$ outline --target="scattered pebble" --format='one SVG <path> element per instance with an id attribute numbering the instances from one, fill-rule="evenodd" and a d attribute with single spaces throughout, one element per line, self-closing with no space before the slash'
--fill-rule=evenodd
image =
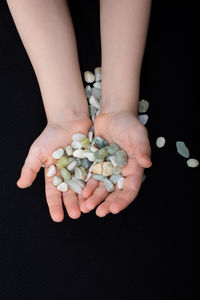
<path id="1" fill-rule="evenodd" d="M 149 106 L 149 102 L 146 100 L 143 99 L 139 101 L 139 108 L 138 109 L 140 113 L 144 113 L 148 110 Z"/>
<path id="2" fill-rule="evenodd" d="M 161 148 L 165 145 L 166 141 L 164 137 L 158 137 L 156 141 L 156 146 L 159 148 Z"/>
<path id="3" fill-rule="evenodd" d="M 90 85 L 87 85 L 85 88 L 86 97 L 89 98 L 92 94 L 92 87 L 91 89 Z"/>
<path id="4" fill-rule="evenodd" d="M 177 141 L 176 144 L 177 152 L 182 156 L 186 158 L 189 158 L 190 154 L 189 149 L 188 149 L 183 141 Z"/>
<path id="5" fill-rule="evenodd" d="M 140 122 L 144 125 L 146 125 L 147 122 L 149 118 L 150 117 L 146 114 L 140 114 L 142 115 L 138 115 L 138 118 Z"/>
<path id="6" fill-rule="evenodd" d="M 188 166 L 189 167 L 194 168 L 198 166 L 199 166 L 199 161 L 197 159 L 193 159 L 191 158 L 186 161 L 186 162 Z"/>

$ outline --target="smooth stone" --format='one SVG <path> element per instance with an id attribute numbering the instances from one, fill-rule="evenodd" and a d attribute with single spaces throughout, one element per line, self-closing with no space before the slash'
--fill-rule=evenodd
<path id="1" fill-rule="evenodd" d="M 138 115 L 138 119 L 144 126 L 146 124 L 149 118 L 150 117 L 146 114 L 141 114 L 143 115 Z"/>
<path id="2" fill-rule="evenodd" d="M 90 146 L 90 142 L 88 138 L 89 137 L 86 137 L 82 139 L 81 142 L 83 148 L 88 148 Z"/>
<path id="3" fill-rule="evenodd" d="M 90 149 L 94 154 L 97 150 L 98 152 L 98 148 L 96 148 L 93 144 L 90 148 Z"/>
<path id="4" fill-rule="evenodd" d="M 121 173 L 121 169 L 118 165 L 118 167 L 113 167 L 112 169 L 112 173 L 113 175 L 117 175 Z"/>
<path id="5" fill-rule="evenodd" d="M 111 175 L 109 179 L 113 184 L 117 184 L 118 180 L 123 177 L 121 176 L 123 175 L 117 174 L 114 175 L 113 173 L 112 177 Z"/>
<path id="6" fill-rule="evenodd" d="M 113 184 L 109 179 L 105 179 L 104 182 L 105 189 L 109 192 L 115 191 L 114 190 L 114 185 Z"/>
<path id="7" fill-rule="evenodd" d="M 118 164 L 119 167 L 124 167 L 127 163 L 127 154 L 124 150 L 120 150 L 116 152 L 116 160 Z"/>
<path id="8" fill-rule="evenodd" d="M 93 94 L 91 97 L 90 95 L 89 102 L 89 103 L 97 109 L 97 110 L 100 109 L 100 105 L 97 99 Z"/>
<path id="9" fill-rule="evenodd" d="M 55 175 L 56 173 L 56 169 L 55 165 L 52 165 L 48 168 L 47 173 L 47 177 L 50 177 Z"/>
<path id="10" fill-rule="evenodd" d="M 159 148 L 161 148 L 165 145 L 166 141 L 164 137 L 158 137 L 156 141 L 156 146 Z"/>
<path id="11" fill-rule="evenodd" d="M 119 179 L 117 183 L 118 188 L 121 189 L 123 188 L 124 180 L 126 178 L 123 177 Z"/>
<path id="12" fill-rule="evenodd" d="M 88 180 L 92 177 L 92 173 L 90 172 L 86 174 L 88 175 L 87 176 L 85 180 L 84 181 L 84 182 L 88 182 Z"/>
<path id="13" fill-rule="evenodd" d="M 66 182 L 71 190 L 72 190 L 76 193 L 81 194 L 82 190 L 81 186 L 80 185 L 80 184 L 75 181 L 71 179 L 69 180 L 66 181 Z"/>
<path id="14" fill-rule="evenodd" d="M 74 158 L 74 160 L 70 162 L 67 166 L 67 168 L 70 172 L 71 171 L 77 166 L 77 162 Z"/>
<path id="15" fill-rule="evenodd" d="M 191 158 L 186 161 L 186 162 L 188 166 L 189 167 L 194 168 L 198 166 L 199 166 L 199 161 L 197 159 L 193 159 Z"/>
<path id="16" fill-rule="evenodd" d="M 91 166 L 92 162 L 87 159 L 89 158 L 85 158 L 81 160 L 81 166 L 85 168 L 86 169 L 87 169 Z"/>
<path id="17" fill-rule="evenodd" d="M 104 175 L 100 174 L 95 174 L 92 176 L 95 180 L 100 181 L 102 181 L 103 182 L 106 178 Z"/>
<path id="18" fill-rule="evenodd" d="M 64 182 L 60 183 L 57 187 L 57 190 L 62 192 L 66 192 L 68 190 L 68 186 L 66 182 Z"/>
<path id="19" fill-rule="evenodd" d="M 96 82 L 93 84 L 93 88 L 94 87 L 98 89 L 101 89 L 101 82 Z"/>
<path id="20" fill-rule="evenodd" d="M 85 158 L 84 150 L 82 149 L 76 149 L 73 153 L 73 157 L 80 158 Z"/>
<path id="21" fill-rule="evenodd" d="M 103 159 L 107 156 L 108 152 L 109 151 L 105 148 L 100 148 L 102 149 L 97 150 L 94 154 L 95 161 L 99 161 L 97 160 L 101 159 L 99 160 Z"/>
<path id="22" fill-rule="evenodd" d="M 76 158 L 78 168 L 79 167 L 82 165 L 82 159 L 80 158 Z"/>
<path id="23" fill-rule="evenodd" d="M 111 164 L 112 162 L 113 167 L 117 167 L 118 165 L 118 163 L 115 155 L 112 155 L 110 158 Z"/>
<path id="24" fill-rule="evenodd" d="M 104 139 L 103 138 L 96 136 L 98 137 L 95 137 L 94 141 L 96 145 L 98 148 L 102 148 L 106 146 L 108 146 L 108 142 Z"/>
<path id="25" fill-rule="evenodd" d="M 96 116 L 97 111 L 97 107 L 96 109 L 93 105 L 89 105 L 89 113 L 91 118 Z"/>
<path id="26" fill-rule="evenodd" d="M 69 157 L 68 158 L 68 164 L 77 159 L 72 156 L 71 156 Z"/>
<path id="27" fill-rule="evenodd" d="M 62 156 L 61 158 L 56 161 L 56 166 L 60 169 L 66 167 L 68 164 L 68 158 L 66 156 Z"/>
<path id="28" fill-rule="evenodd" d="M 92 143 L 93 137 L 93 133 L 94 132 L 90 131 L 88 133 L 88 138 L 90 143 Z"/>
<path id="29" fill-rule="evenodd" d="M 59 159 L 64 155 L 64 151 L 63 148 L 58 148 L 60 149 L 55 150 L 52 155 L 53 158 L 55 159 Z"/>
<path id="30" fill-rule="evenodd" d="M 138 109 L 140 113 L 144 113 L 148 110 L 149 106 L 149 102 L 146 100 L 143 99 L 139 101 L 139 108 Z"/>
<path id="31" fill-rule="evenodd" d="M 73 141 L 77 141 L 80 142 L 85 136 L 86 138 L 86 135 L 81 133 L 77 133 L 72 135 L 72 139 Z"/>
<path id="32" fill-rule="evenodd" d="M 73 176 L 72 175 L 72 180 L 73 180 L 80 185 L 82 189 L 84 188 L 85 184 L 83 181 L 79 180 Z"/>
<path id="33" fill-rule="evenodd" d="M 54 176 L 53 180 L 53 184 L 54 186 L 58 186 L 62 181 L 62 178 L 58 176 Z"/>
<path id="34" fill-rule="evenodd" d="M 97 82 L 101 81 L 101 67 L 96 67 L 94 70 L 95 77 L 95 81 Z"/>
<path id="35" fill-rule="evenodd" d="M 71 145 L 67 145 L 69 146 L 66 146 L 66 152 L 68 156 L 71 156 L 73 154 L 73 150 Z"/>
<path id="36" fill-rule="evenodd" d="M 84 78 L 87 83 L 93 83 L 95 80 L 95 76 L 92 72 L 88 71 L 85 71 L 84 74 Z"/>
<path id="37" fill-rule="evenodd" d="M 189 149 L 188 149 L 183 141 L 177 141 L 176 144 L 177 152 L 182 156 L 186 158 L 189 158 L 190 154 Z"/>
<path id="38" fill-rule="evenodd" d="M 120 150 L 120 146 L 116 143 L 113 143 L 109 145 L 108 148 L 108 153 L 114 155 L 112 154 L 116 154 L 117 151 Z"/>
<path id="39" fill-rule="evenodd" d="M 113 167 L 111 162 L 103 162 L 103 173 L 101 173 L 105 176 L 111 176 L 112 174 L 112 169 Z"/>
<path id="40" fill-rule="evenodd" d="M 103 162 L 99 162 L 101 163 L 98 163 L 94 165 L 93 164 L 92 171 L 93 173 L 98 174 L 103 174 Z"/>
<path id="41" fill-rule="evenodd" d="M 73 149 L 81 149 L 82 147 L 82 143 L 79 141 L 73 141 L 71 145 Z"/>
<path id="42" fill-rule="evenodd" d="M 81 169 L 79 167 L 75 167 L 74 171 L 75 169 L 75 178 L 81 180 L 83 180 L 83 175 Z"/>
<path id="43" fill-rule="evenodd" d="M 95 154 L 91 151 L 89 150 L 84 150 L 83 155 L 85 156 L 82 158 L 88 158 L 89 161 L 93 162 L 95 160 L 94 155 Z"/>
<path id="44" fill-rule="evenodd" d="M 101 90 L 98 88 L 93 87 L 92 90 L 92 97 L 93 95 L 96 99 L 100 100 L 101 98 Z"/>
<path id="45" fill-rule="evenodd" d="M 87 85 L 85 88 L 85 93 L 87 98 L 89 98 L 92 94 L 92 89 L 90 85 Z"/>
<path id="46" fill-rule="evenodd" d="M 60 174 L 63 179 L 67 180 L 71 178 L 71 174 L 70 173 L 66 168 L 62 168 L 61 170 L 60 168 Z"/>
<path id="47" fill-rule="evenodd" d="M 110 156 L 111 158 L 112 154 L 108 154 L 106 157 L 106 161 L 110 161 Z"/>

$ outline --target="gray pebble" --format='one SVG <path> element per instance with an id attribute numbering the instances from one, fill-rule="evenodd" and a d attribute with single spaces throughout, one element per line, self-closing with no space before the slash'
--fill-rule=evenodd
<path id="1" fill-rule="evenodd" d="M 188 149 L 183 141 L 177 141 L 176 144 L 177 152 L 182 156 L 186 158 L 189 158 L 190 154 L 189 149 Z"/>

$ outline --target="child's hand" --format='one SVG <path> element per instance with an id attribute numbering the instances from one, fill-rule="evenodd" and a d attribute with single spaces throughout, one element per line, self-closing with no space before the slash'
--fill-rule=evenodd
<path id="1" fill-rule="evenodd" d="M 97 181 L 91 178 L 83 190 L 83 194 L 79 196 L 81 212 L 88 212 L 96 207 L 101 202 L 105 199 L 103 203 L 98 206 L 96 213 L 100 218 L 111 212 L 115 214 L 125 208 L 134 200 L 138 193 L 141 185 L 144 168 L 148 168 L 152 165 L 150 157 L 151 153 L 150 143 L 149 142 L 147 129 L 138 121 L 137 117 L 128 112 L 119 112 L 117 113 L 100 113 L 95 119 L 94 126 L 95 132 L 95 136 L 100 136 L 106 139 L 109 143 L 114 142 L 118 143 L 120 147 L 126 151 L 128 155 L 128 163 L 122 170 L 122 175 L 127 178 L 124 181 L 123 190 L 116 189 L 111 193 L 109 193 L 105 190 L 103 182 Z"/>
<path id="2" fill-rule="evenodd" d="M 52 158 L 52 154 L 57 148 L 61 147 L 65 148 L 67 144 L 71 144 L 71 138 L 73 133 L 80 132 L 87 134 L 92 124 L 89 118 L 85 119 L 73 121 L 66 121 L 65 124 L 48 124 L 44 130 L 31 146 L 23 167 L 21 171 L 21 175 L 17 183 L 18 187 L 25 188 L 31 185 L 40 169 L 42 164 L 45 164 L 45 183 L 46 197 L 49 208 L 50 214 L 54 221 L 59 222 L 63 220 L 64 216 L 63 208 L 62 204 L 61 193 L 63 197 L 63 201 L 69 216 L 74 219 L 80 217 L 81 212 L 80 211 L 77 194 L 71 190 L 62 193 L 56 189 L 56 187 L 52 185 L 53 177 L 47 177 L 46 173 L 49 166 L 56 160 Z"/>

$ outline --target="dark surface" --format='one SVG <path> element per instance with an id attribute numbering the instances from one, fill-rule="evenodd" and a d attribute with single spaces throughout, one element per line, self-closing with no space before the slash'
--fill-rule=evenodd
<path id="1" fill-rule="evenodd" d="M 0 299 L 96 299 L 138 299 L 177 299 L 174 289 L 177 284 L 177 277 L 181 278 L 181 289 L 185 288 L 185 295 L 192 299 L 190 287 L 191 279 L 191 254 L 192 214 L 193 200 L 199 199 L 199 191 L 196 195 L 199 179 L 199 169 L 189 169 L 186 165 L 186 160 L 177 154 L 175 144 L 177 140 L 184 140 L 191 151 L 191 157 L 199 158 L 199 113 L 196 106 L 199 94 L 194 75 L 197 67 L 197 57 L 194 52 L 196 30 L 194 26 L 192 7 L 182 1 L 154 1 L 148 38 L 143 64 L 141 80 L 141 98 L 149 99 L 150 105 L 148 113 L 150 117 L 147 126 L 152 147 L 152 168 L 145 171 L 147 177 L 136 200 L 125 210 L 117 215 L 109 215 L 102 219 L 98 218 L 93 211 L 77 220 L 72 220 L 66 215 L 63 223 L 54 223 L 50 218 L 45 198 L 44 188 L 43 169 L 31 187 L 21 191 L 16 185 L 18 177 L 29 147 L 45 126 L 46 120 L 37 81 L 31 65 L 15 27 L 5 1 L 0 1 L 0 97 L 1 101 L 0 136 L 1 173 L 0 190 L 1 207 L 0 212 Z M 70 1 L 76 30 L 80 61 L 82 71 L 91 70 L 100 65 L 100 51 L 98 1 Z M 155 141 L 158 136 L 164 136 L 167 141 L 166 146 L 161 149 L 156 148 Z"/>

